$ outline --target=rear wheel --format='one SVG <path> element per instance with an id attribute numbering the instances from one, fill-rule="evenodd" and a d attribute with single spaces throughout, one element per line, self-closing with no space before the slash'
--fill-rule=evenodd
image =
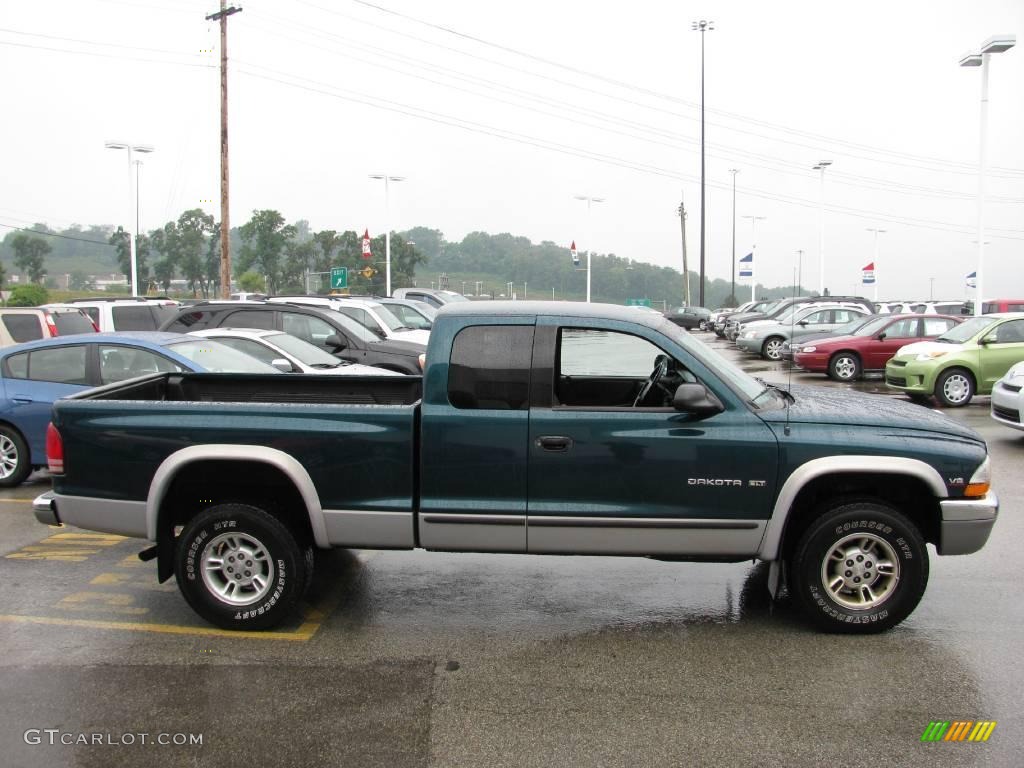
<path id="1" fill-rule="evenodd" d="M 861 361 L 857 355 L 849 352 L 840 352 L 833 356 L 829 364 L 829 377 L 838 381 L 853 381 L 860 377 L 861 373 Z"/>
<path id="2" fill-rule="evenodd" d="M 927 585 L 929 566 L 927 547 L 921 533 L 907 517 L 887 505 L 867 500 L 832 505 L 806 529 L 796 547 L 790 572 L 792 591 L 810 620 L 819 628 L 828 632 L 865 634 L 883 631 L 903 621 L 917 606 Z"/>
<path id="3" fill-rule="evenodd" d="M 934 394 L 941 404 L 947 407 L 959 407 L 967 405 L 973 397 L 975 389 L 974 379 L 968 371 L 960 368 L 954 368 L 940 374 L 936 381 Z"/>
<path id="4" fill-rule="evenodd" d="M 762 349 L 762 356 L 769 360 L 776 361 L 781 359 L 784 339 L 780 337 L 774 336 L 768 338 L 764 343 Z"/>
<path id="5" fill-rule="evenodd" d="M 32 469 L 31 460 L 28 447 L 20 433 L 11 427 L 0 426 L 0 487 L 11 487 L 19 485 L 28 477 Z"/>
<path id="6" fill-rule="evenodd" d="M 202 512 L 186 525 L 178 540 L 175 568 L 179 588 L 189 605 L 203 618 L 220 627 L 243 630 L 264 629 L 278 624 L 295 611 L 312 574 L 312 551 L 278 519 L 264 510 L 247 504 L 227 503 L 212 507 Z"/>

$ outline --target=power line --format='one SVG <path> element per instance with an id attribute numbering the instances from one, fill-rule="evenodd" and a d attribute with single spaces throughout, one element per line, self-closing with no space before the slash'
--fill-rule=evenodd
<path id="1" fill-rule="evenodd" d="M 28 228 L 7 224 L 0 221 L 0 227 L 21 231 L 40 236 L 51 237 L 88 243 L 105 247 L 116 247 L 108 242 L 93 240 L 50 232 L 44 232 Z"/>
<path id="2" fill-rule="evenodd" d="M 144 62 L 203 68 L 213 68 L 214 65 L 144 58 L 131 56 L 107 54 L 99 52 L 69 49 L 35 45 L 0 40 L 0 45 L 48 51 L 92 56 L 103 58 Z"/>

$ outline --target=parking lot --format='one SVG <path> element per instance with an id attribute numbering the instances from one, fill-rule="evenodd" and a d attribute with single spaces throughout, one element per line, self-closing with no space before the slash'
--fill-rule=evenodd
<path id="1" fill-rule="evenodd" d="M 0 611 L 3 684 L 0 702 L 6 765 L 209 765 L 514 766 L 587 765 L 1019 765 L 1024 736 L 1020 699 L 1024 670 L 1019 650 L 1024 619 L 1014 567 L 1022 536 L 1024 436 L 991 421 L 987 396 L 947 413 L 979 431 L 989 443 L 1002 515 L 986 548 L 971 557 L 933 558 L 929 588 L 916 612 L 893 632 L 869 637 L 822 636 L 809 628 L 785 599 L 769 603 L 764 565 L 664 563 L 640 559 L 338 551 L 325 556 L 301 618 L 270 633 L 234 633 L 207 626 L 186 605 L 173 582 L 157 585 L 155 563 L 138 561 L 141 541 L 37 524 L 29 501 L 50 485 L 42 472 L 17 489 L 0 492 L 0 577 L 5 585 Z M 934 720 L 998 722 L 988 742 L 921 743 L 922 731 Z M 728 344 L 703 333 L 700 337 L 769 382 L 845 386 L 739 354 Z M 103 743 L 61 743 L 60 734 L 103 734 Z M 890 398 L 879 377 L 853 386 Z M 151 743 L 182 734 L 193 743 Z"/>

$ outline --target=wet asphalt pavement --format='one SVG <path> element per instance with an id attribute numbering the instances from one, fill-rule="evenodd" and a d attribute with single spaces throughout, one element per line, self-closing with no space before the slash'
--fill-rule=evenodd
<path id="1" fill-rule="evenodd" d="M 786 600 L 769 603 L 764 565 L 672 564 L 638 559 L 338 551 L 325 557 L 302 618 L 269 634 L 242 636 L 213 629 L 192 614 L 172 583 L 157 585 L 154 564 L 136 560 L 142 542 L 38 525 L 28 501 L 50 485 L 42 473 L 18 489 L 0 492 L 0 746 L 5 766 L 433 766 L 813 766 L 1022 765 L 1024 744 L 1021 580 L 1017 569 L 1024 503 L 1024 435 L 990 421 L 988 397 L 947 414 L 977 429 L 989 443 L 1001 514 L 991 540 L 978 555 L 932 559 L 931 581 L 922 603 L 907 621 L 887 634 L 857 638 L 816 634 Z M 986 743 L 921 743 L 921 733 L 932 720 L 987 720 L 999 723 Z M 747 369 L 773 383 L 787 382 L 786 366 L 741 358 Z M 824 377 L 793 374 L 793 384 L 826 384 Z M 888 397 L 880 379 L 856 385 Z M 84 736 L 104 743 L 63 745 Z M 198 737 L 203 743 L 177 746 L 172 741 Z M 709 342 L 740 359 L 723 341 Z"/>

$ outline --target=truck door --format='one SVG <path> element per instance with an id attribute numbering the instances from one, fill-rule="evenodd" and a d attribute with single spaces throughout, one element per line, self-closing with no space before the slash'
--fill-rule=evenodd
<path id="1" fill-rule="evenodd" d="M 453 337 L 433 336 L 430 343 L 452 351 L 447 362 L 432 359 L 424 383 L 422 417 L 419 543 L 427 549 L 454 551 L 497 551 L 522 552 L 526 550 L 527 452 L 529 421 L 529 395 L 534 325 L 523 325 L 524 317 L 506 318 L 473 318 L 475 324 L 455 330 Z"/>
<path id="2" fill-rule="evenodd" d="M 534 398 L 530 414 L 528 552 L 740 556 L 755 554 L 770 513 L 776 485 L 777 443 L 770 429 L 713 373 L 655 331 L 638 325 L 637 330 L 582 322 L 573 326 L 550 326 L 538 319 L 534 376 Z M 661 355 L 668 355 L 680 381 L 704 383 L 725 404 L 724 412 L 698 419 L 649 398 L 634 404 Z M 548 348 L 551 362 L 537 360 Z M 550 402 L 543 402 L 543 391 L 550 392 Z"/>

